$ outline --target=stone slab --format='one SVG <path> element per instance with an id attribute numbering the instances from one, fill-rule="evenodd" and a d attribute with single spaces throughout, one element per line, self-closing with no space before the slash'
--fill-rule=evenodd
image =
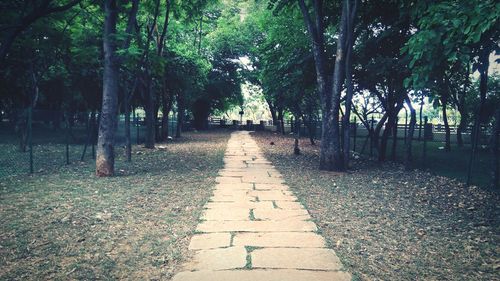
<path id="1" fill-rule="evenodd" d="M 224 248 L 204 250 L 196 251 L 193 258 L 185 267 L 188 270 L 219 270 L 230 269 L 243 268 L 246 264 L 247 253 L 245 247 L 227 247 L 229 248 Z"/>
<path id="2" fill-rule="evenodd" d="M 192 250 L 211 249 L 216 248 L 229 247 L 231 243 L 231 233 L 209 233 L 207 234 L 197 234 L 192 237 L 189 245 L 189 249 Z"/>
<path id="3" fill-rule="evenodd" d="M 303 221 L 295 220 L 293 221 L 287 220 L 285 221 L 202 221 L 197 227 L 196 231 L 207 232 L 299 232 L 316 231 L 317 229 L 315 224 L 310 221 Z"/>
<path id="4" fill-rule="evenodd" d="M 333 250 L 322 248 L 264 248 L 262 249 L 256 249 L 251 252 L 252 264 L 253 268 L 279 268 L 298 269 L 321 270 L 341 270 L 341 263 Z"/>
<path id="5" fill-rule="evenodd" d="M 253 213 L 256 220 L 270 220 L 274 221 L 289 220 L 307 220 L 312 219 L 306 209 L 301 209 L 288 210 L 278 209 L 254 209 Z"/>
<path id="6" fill-rule="evenodd" d="M 257 270 L 234 270 L 212 271 L 205 271 L 183 272 L 178 273 L 171 281 L 351 281 L 351 274 L 341 271 L 322 271 L 300 270 L 279 269 L 275 270 L 255 269 Z"/>
<path id="7" fill-rule="evenodd" d="M 242 178 L 240 177 L 216 177 L 216 181 L 217 183 L 226 184 L 240 183 L 242 182 Z"/>
<path id="8" fill-rule="evenodd" d="M 253 190 L 253 184 L 251 183 L 243 183 L 239 182 L 241 183 L 221 183 L 216 185 L 215 188 L 217 190 Z"/>
<path id="9" fill-rule="evenodd" d="M 234 208 L 229 211 L 225 208 L 216 208 L 212 209 L 206 209 L 203 214 L 201 218 L 208 221 L 235 221 L 250 220 L 250 209 L 246 208 Z"/>
<path id="10" fill-rule="evenodd" d="M 312 248 L 321 248 L 326 247 L 324 239 L 318 234 L 311 232 L 268 232 L 266 233 L 237 233 L 233 239 L 233 246 L 238 246 L 270 247 L 289 247 Z"/>
<path id="11" fill-rule="evenodd" d="M 205 206 L 205 208 L 210 209 L 216 209 L 220 208 L 224 209 L 228 211 L 235 208 L 259 209 L 273 209 L 274 207 L 271 201 L 253 202 L 245 202 L 240 201 L 236 202 L 208 202 Z"/>

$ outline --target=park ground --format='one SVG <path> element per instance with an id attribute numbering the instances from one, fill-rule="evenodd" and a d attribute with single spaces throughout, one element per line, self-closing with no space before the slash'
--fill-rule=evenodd
<path id="1" fill-rule="evenodd" d="M 0 280 L 81 279 L 109 279 L 152 280 L 169 279 L 191 255 L 187 249 L 190 237 L 194 234 L 204 204 L 211 195 L 217 173 L 223 164 L 223 155 L 229 135 L 228 131 L 187 133 L 182 138 L 150 150 L 135 146 L 132 164 L 124 162 L 122 149 L 118 150 L 117 177 L 97 179 L 93 174 L 94 165 L 90 159 L 84 162 L 77 161 L 56 170 L 42 170 L 31 176 L 20 174 L 0 179 Z M 497 192 L 473 186 L 467 187 L 455 180 L 418 170 L 407 172 L 399 164 L 389 163 L 381 165 L 361 157 L 354 162 L 350 171 L 346 173 L 323 172 L 317 169 L 319 144 L 311 146 L 305 139 L 301 141 L 302 155 L 292 155 L 292 141 L 290 137 L 267 132 L 252 133 L 266 156 L 282 174 L 286 182 L 309 211 L 322 234 L 337 253 L 348 271 L 358 280 L 496 280 L 500 270 L 500 210 L 497 203 L 500 198 Z"/>

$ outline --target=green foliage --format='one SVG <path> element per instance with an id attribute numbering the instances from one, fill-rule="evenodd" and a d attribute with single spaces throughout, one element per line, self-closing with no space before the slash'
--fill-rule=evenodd
<path id="1" fill-rule="evenodd" d="M 478 49 L 492 40 L 498 42 L 498 29 L 500 13 L 500 4 L 492 0 L 482 0 L 466 1 L 447 0 L 443 1 L 421 1 L 428 3 L 425 5 L 421 4 L 413 8 L 412 12 L 416 26 L 416 30 L 406 45 L 401 51 L 408 54 L 410 58 L 409 66 L 413 69 L 412 76 L 405 82 L 406 86 L 412 85 L 416 88 L 426 87 L 437 73 L 449 70 L 450 66 L 458 62 L 467 62 L 474 58 Z"/>

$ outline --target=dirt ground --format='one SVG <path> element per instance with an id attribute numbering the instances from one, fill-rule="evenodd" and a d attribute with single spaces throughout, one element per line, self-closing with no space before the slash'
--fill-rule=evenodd
<path id="1" fill-rule="evenodd" d="M 197 224 L 201 209 L 211 194 L 217 172 L 224 165 L 222 160 L 229 133 L 220 131 L 205 133 L 187 133 L 182 138 L 166 144 L 159 144 L 156 149 L 150 150 L 135 146 L 132 164 L 123 160 L 123 149 L 118 147 L 117 176 L 110 178 L 95 178 L 93 161 L 73 163 L 55 172 L 38 172 L 31 176 L 13 176 L 0 180 L 0 280 L 45 280 L 52 279 L 65 280 L 69 279 L 90 280 L 102 279 L 109 280 L 167 280 L 177 271 L 180 264 L 189 257 L 187 246 Z"/>
<path id="2" fill-rule="evenodd" d="M 319 155 L 319 143 L 312 147 L 307 140 L 301 140 L 302 155 L 293 155 L 293 141 L 290 137 L 267 132 L 253 133 L 253 135 L 269 159 L 283 175 L 289 185 L 307 208 L 323 234 L 340 257 L 348 271 L 353 273 L 354 280 L 500 280 L 500 222 L 499 193 L 482 189 L 474 186 L 468 187 L 454 180 L 418 170 L 407 172 L 401 165 L 392 163 L 379 164 L 362 158 L 352 161 L 352 168 L 345 173 L 318 171 Z"/>

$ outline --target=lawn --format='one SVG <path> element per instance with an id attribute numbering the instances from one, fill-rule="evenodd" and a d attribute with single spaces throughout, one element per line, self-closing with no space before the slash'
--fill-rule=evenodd
<path id="1" fill-rule="evenodd" d="M 220 131 L 203 133 L 187 133 L 180 139 L 164 144 L 159 144 L 157 149 L 149 150 L 134 145 L 133 163 L 126 163 L 123 158 L 123 148 L 117 148 L 117 176 L 110 178 L 95 178 L 92 159 L 82 162 L 73 159 L 71 164 L 57 169 L 43 169 L 32 175 L 21 174 L 0 178 L 0 280 L 13 280 L 81 279 L 90 280 L 101 279 L 110 280 L 121 279 L 136 280 L 169 279 L 183 261 L 190 257 L 186 247 L 197 224 L 202 207 L 210 196 L 217 172 L 223 165 L 223 156 L 229 133 Z"/>
<path id="2" fill-rule="evenodd" d="M 352 169 L 346 173 L 318 171 L 319 145 L 311 146 L 305 138 L 301 142 L 302 155 L 293 155 L 293 141 L 290 137 L 267 132 L 253 133 L 266 156 L 283 175 L 287 183 L 309 211 L 321 232 L 335 250 L 348 270 L 356 280 L 498 280 L 500 261 L 500 209 L 498 205 L 499 196 L 498 192 L 474 186 L 468 187 L 456 180 L 419 170 L 408 172 L 398 163 L 379 164 L 363 157 L 352 162 Z"/>
<path id="3" fill-rule="evenodd" d="M 462 147 L 458 147 L 455 142 L 451 144 L 451 151 L 444 151 L 444 142 L 433 141 L 426 144 L 426 156 L 424 160 L 423 154 L 424 146 L 423 141 L 414 140 L 412 144 L 413 149 L 414 167 L 421 169 L 430 171 L 435 174 L 457 179 L 462 182 L 466 182 L 467 178 L 467 173 L 471 150 L 470 144 L 467 144 Z M 471 183 L 482 187 L 489 187 L 491 184 L 491 178 L 493 156 L 490 150 L 486 147 L 479 146 L 473 164 Z M 405 148 L 403 139 L 397 139 L 396 160 L 402 163 L 405 157 Z M 356 151 L 361 153 L 365 138 L 358 138 L 356 144 Z M 389 139 L 388 146 L 387 158 L 391 159 L 392 154 L 391 152 L 392 140 Z M 364 150 L 364 155 L 369 156 L 369 145 Z M 374 149 L 374 155 L 377 155 Z"/>

